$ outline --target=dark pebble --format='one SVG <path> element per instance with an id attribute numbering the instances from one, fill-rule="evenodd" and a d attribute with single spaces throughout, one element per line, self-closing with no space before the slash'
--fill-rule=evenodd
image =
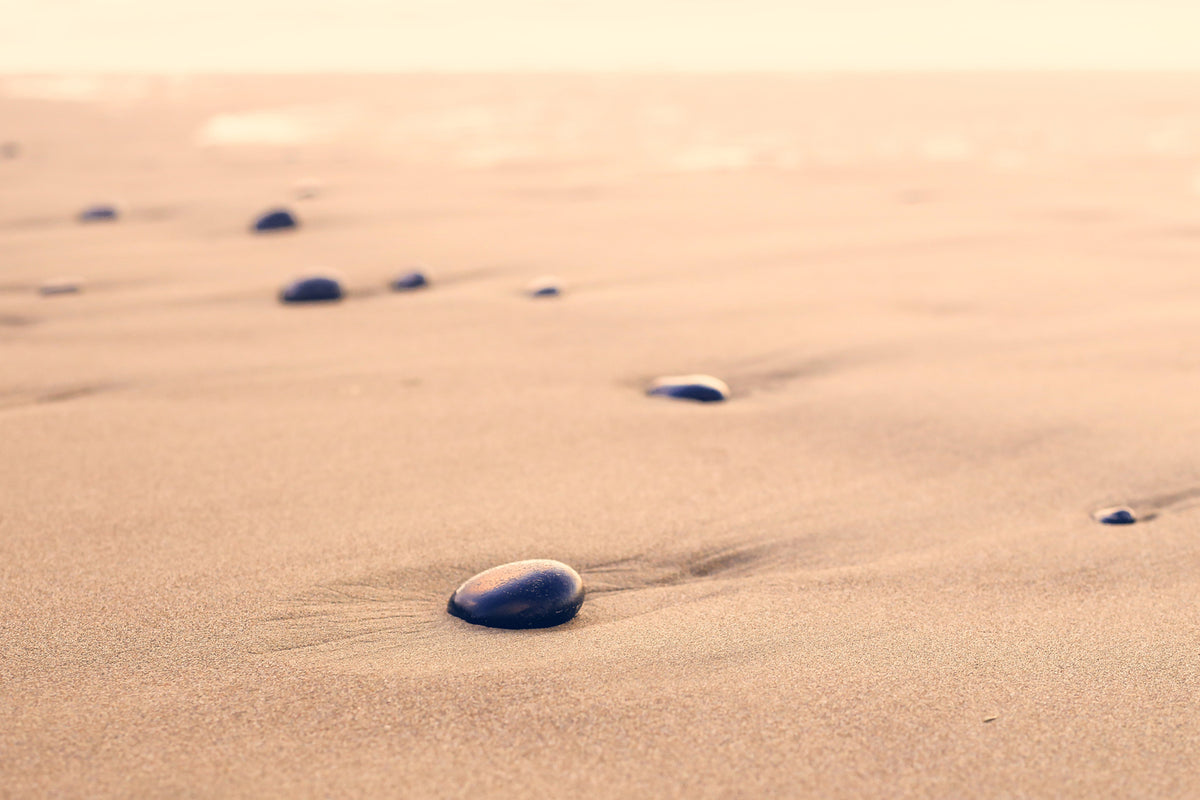
<path id="1" fill-rule="evenodd" d="M 521 629 L 550 627 L 567 622 L 576 615 L 583 603 L 585 594 L 582 578 L 575 570 L 559 561 L 541 559 L 515 562 L 492 568 L 473 577 L 461 585 L 450 598 L 447 612 L 472 624 L 496 628 Z"/>
<path id="2" fill-rule="evenodd" d="M 343 293 L 340 283 L 336 280 L 331 278 L 318 276 L 299 279 L 283 288 L 280 293 L 280 301 L 284 303 L 294 303 L 336 301 L 342 299 Z"/>
<path id="3" fill-rule="evenodd" d="M 426 276 L 421 271 L 412 271 L 399 276 L 391 282 L 390 288 L 395 291 L 407 291 L 427 287 L 429 282 Z"/>
<path id="4" fill-rule="evenodd" d="M 109 221 L 115 221 L 118 217 L 118 211 L 114 206 L 108 205 L 94 205 L 86 208 L 79 213 L 78 217 L 78 221 L 82 223 Z"/>
<path id="5" fill-rule="evenodd" d="M 1096 518 L 1100 523 L 1110 525 L 1126 525 L 1133 524 L 1138 520 L 1130 509 L 1122 507 L 1120 508 L 1106 509 L 1096 513 Z"/>
<path id="6" fill-rule="evenodd" d="M 660 378 L 653 382 L 646 392 L 649 396 L 660 396 L 704 402 L 720 402 L 728 399 L 730 392 L 729 388 L 722 380 L 706 375 L 686 375 Z"/>
<path id="7" fill-rule="evenodd" d="M 265 232 L 296 229 L 299 224 L 297 218 L 289 211 L 285 209 L 273 209 L 262 214 L 254 221 L 253 232 Z"/>
<path id="8" fill-rule="evenodd" d="M 43 296 L 49 296 L 80 293 L 82 287 L 80 282 L 72 279 L 56 279 L 42 284 L 38 289 L 39 294 Z"/>
<path id="9" fill-rule="evenodd" d="M 7 159 L 16 159 L 20 152 L 20 147 L 18 143 L 13 141 L 5 141 L 0 147 L 0 157 Z"/>
<path id="10" fill-rule="evenodd" d="M 561 295 L 563 290 L 560 282 L 554 277 L 547 276 L 533 281 L 527 286 L 526 291 L 529 296 L 534 298 L 553 297 L 557 297 Z"/>

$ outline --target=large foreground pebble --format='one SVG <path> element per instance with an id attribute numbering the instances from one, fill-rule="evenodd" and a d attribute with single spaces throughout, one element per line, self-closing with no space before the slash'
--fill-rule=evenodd
<path id="1" fill-rule="evenodd" d="M 78 221 L 84 223 L 92 222 L 115 221 L 118 217 L 118 212 L 115 206 L 109 205 L 94 205 L 86 208 L 81 211 L 78 216 Z"/>
<path id="2" fill-rule="evenodd" d="M 403 274 L 394 279 L 390 284 L 390 288 L 395 291 L 408 291 L 423 288 L 428 286 L 429 282 L 424 273 L 420 271 L 412 271 Z"/>
<path id="3" fill-rule="evenodd" d="M 553 276 L 544 276 L 529 283 L 526 288 L 526 292 L 530 297 L 539 298 L 560 296 L 564 290 L 560 280 Z"/>
<path id="4" fill-rule="evenodd" d="M 1116 507 L 1100 510 L 1094 515 L 1097 521 L 1103 524 L 1114 525 L 1124 525 L 1133 524 L 1138 520 L 1132 510 L 1126 507 Z"/>
<path id="5" fill-rule="evenodd" d="M 728 399 L 730 391 L 725 382 L 712 376 L 695 374 L 697 375 L 668 376 L 655 380 L 647 390 L 647 395 L 660 396 L 704 402 L 720 402 Z"/>
<path id="6" fill-rule="evenodd" d="M 322 302 L 341 300 L 343 294 L 342 287 L 336 279 L 319 276 L 313 276 L 299 279 L 284 287 L 280 293 L 280 302 L 287 303 Z"/>
<path id="7" fill-rule="evenodd" d="M 292 230 L 298 227 L 298 220 L 289 210 L 280 208 L 270 210 L 260 215 L 253 224 L 252 228 L 254 232 L 269 232 L 285 230 Z"/>
<path id="8" fill-rule="evenodd" d="M 521 629 L 550 627 L 567 622 L 577 614 L 583 602 L 585 593 L 582 578 L 575 570 L 559 561 L 540 559 L 514 562 L 486 570 L 463 583 L 450 598 L 447 609 L 448 613 L 473 624 L 496 628 Z"/>

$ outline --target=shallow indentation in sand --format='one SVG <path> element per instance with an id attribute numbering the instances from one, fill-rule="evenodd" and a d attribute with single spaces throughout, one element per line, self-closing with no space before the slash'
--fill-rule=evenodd
<path id="1" fill-rule="evenodd" d="M 0 328 L 9 327 L 17 328 L 22 327 L 27 327 L 42 322 L 39 318 L 32 317 L 27 315 L 13 314 L 4 314 L 0 313 Z"/>
<path id="2" fill-rule="evenodd" d="M 1200 507 L 1200 487 L 1194 487 L 1167 493 L 1158 494 L 1130 500 L 1120 505 L 1126 506 L 1133 512 L 1138 522 L 1149 522 L 1160 516 L 1188 511 Z"/>
<path id="3" fill-rule="evenodd" d="M 460 630 L 445 610 L 448 598 L 461 581 L 486 565 L 432 565 L 427 569 L 412 568 L 319 586 L 283 602 L 274 614 L 261 620 L 261 634 L 255 647 L 256 652 L 317 660 L 367 658 L 380 654 L 453 644 L 454 639 L 476 632 Z M 639 554 L 616 560 L 576 566 L 585 581 L 584 611 L 564 628 L 580 629 L 612 622 L 697 600 L 696 591 L 668 591 L 689 584 L 707 584 L 703 596 L 737 591 L 735 580 L 778 571 L 797 565 L 814 545 L 809 540 L 740 542 L 660 554 Z M 645 602 L 612 604 L 597 601 L 621 593 L 646 593 Z"/>
<path id="4" fill-rule="evenodd" d="M 67 214 L 60 215 L 46 215 L 28 216 L 5 219 L 0 219 L 0 230 L 19 231 L 35 230 L 60 226 L 77 226 L 78 224 L 74 218 Z"/>
<path id="5" fill-rule="evenodd" d="M 34 389 L 22 388 L 0 388 L 0 411 L 23 407 L 59 403 L 85 398 L 119 388 L 116 384 L 102 383 L 83 383 L 79 384 L 68 384 Z"/>
<path id="6" fill-rule="evenodd" d="M 733 398 L 757 393 L 779 391 L 795 381 L 820 378 L 882 360 L 891 355 L 880 350 L 836 352 L 806 356 L 784 353 L 769 354 L 732 363 L 718 364 L 707 366 L 693 364 L 671 369 L 678 373 L 712 374 L 728 384 Z M 619 382 L 623 385 L 643 389 L 659 376 L 646 374 L 631 377 Z M 664 375 L 672 371 L 664 367 Z"/>
<path id="7" fill-rule="evenodd" d="M 767 572 L 784 567 L 793 560 L 801 546 L 801 542 L 785 541 L 728 544 L 695 550 L 671 556 L 643 555 L 595 565 L 582 570 L 589 593 L 622 592 L 708 580 L 726 579 Z"/>

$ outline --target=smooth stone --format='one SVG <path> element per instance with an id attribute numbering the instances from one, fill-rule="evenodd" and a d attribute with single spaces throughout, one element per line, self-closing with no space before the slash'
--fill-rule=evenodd
<path id="1" fill-rule="evenodd" d="M 20 147 L 18 143 L 13 141 L 5 141 L 0 147 L 0 156 L 6 159 L 16 159 L 20 152 Z"/>
<path id="2" fill-rule="evenodd" d="M 342 299 L 343 293 L 340 283 L 333 278 L 314 276 L 296 280 L 282 289 L 279 296 L 282 303 L 320 302 L 337 301 Z"/>
<path id="3" fill-rule="evenodd" d="M 727 400 L 730 394 L 729 386 L 723 381 L 711 376 L 697 374 L 695 375 L 671 376 L 656 379 L 647 390 L 649 396 L 660 396 L 704 402 L 719 402 Z"/>
<path id="4" fill-rule="evenodd" d="M 254 232 L 264 232 L 296 229 L 299 224 L 297 218 L 288 209 L 273 209 L 262 214 L 254 221 L 253 228 Z"/>
<path id="5" fill-rule="evenodd" d="M 390 288 L 395 291 L 407 291 L 426 287 L 430 284 L 427 278 L 421 271 L 412 271 L 399 276 L 391 282 Z"/>
<path id="6" fill-rule="evenodd" d="M 491 568 L 467 580 L 454 593 L 448 603 L 447 612 L 471 624 L 504 629 L 522 629 L 550 627 L 567 622 L 577 614 L 584 601 L 585 592 L 582 577 L 570 567 L 555 560 L 537 559 L 515 562 Z"/>
<path id="7" fill-rule="evenodd" d="M 38 291 L 41 296 L 49 296 L 78 293 L 82 290 L 81 281 L 74 279 L 62 278 L 48 281 L 39 286 Z"/>
<path id="8" fill-rule="evenodd" d="M 82 223 L 106 221 L 115 221 L 118 217 L 118 212 L 115 206 L 109 205 L 94 205 L 86 208 L 79 213 L 78 217 L 78 221 Z"/>
<path id="9" fill-rule="evenodd" d="M 1131 510 L 1125 507 L 1118 507 L 1116 508 L 1106 509 L 1096 512 L 1097 521 L 1103 524 L 1112 525 L 1126 525 L 1133 524 L 1138 520 Z"/>
<path id="10" fill-rule="evenodd" d="M 526 288 L 526 293 L 531 297 L 537 298 L 544 297 L 556 297 L 561 295 L 563 290 L 561 283 L 556 277 L 550 276 L 544 276 L 529 283 Z"/>

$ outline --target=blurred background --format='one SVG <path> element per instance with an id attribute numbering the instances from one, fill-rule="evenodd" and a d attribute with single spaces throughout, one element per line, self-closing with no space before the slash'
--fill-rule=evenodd
<path id="1" fill-rule="evenodd" d="M 208 0 L 202 3 L 166 3 L 147 0 L 6 0 L 0 4 L 0 71 L 270 71 L 706 70 L 711 71 L 933 69 L 1194 69 L 1200 67 L 1195 31 L 1200 30 L 1200 4 L 1186 0 L 848 0 L 657 0 L 532 0 L 441 2 L 434 0 Z"/>

